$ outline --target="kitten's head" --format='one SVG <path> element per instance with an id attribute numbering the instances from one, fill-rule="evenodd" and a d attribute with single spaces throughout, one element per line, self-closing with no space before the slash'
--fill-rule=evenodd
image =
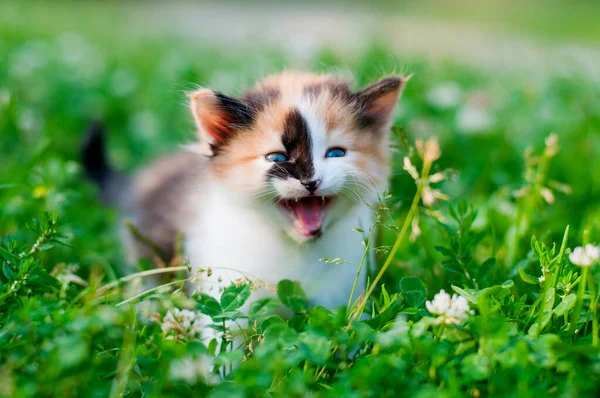
<path id="1" fill-rule="evenodd" d="M 235 195 L 253 204 L 278 226 L 299 243 L 320 237 L 334 223 L 362 203 L 375 203 L 379 192 L 386 188 L 389 170 L 389 156 L 388 133 L 395 104 L 408 78 L 393 76 L 387 77 L 357 92 L 352 92 L 347 83 L 334 76 L 287 72 L 267 78 L 238 100 L 207 89 L 200 89 L 189 94 L 192 112 L 198 128 L 201 148 L 209 156 L 211 172 Z"/>

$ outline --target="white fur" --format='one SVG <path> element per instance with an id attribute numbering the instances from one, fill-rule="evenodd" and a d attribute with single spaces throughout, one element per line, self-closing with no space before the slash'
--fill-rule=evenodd
<path id="1" fill-rule="evenodd" d="M 319 240 L 299 244 L 286 235 L 278 226 L 266 219 L 258 209 L 234 196 L 218 185 L 203 195 L 205 203 L 202 207 L 209 210 L 198 215 L 198 221 L 189 223 L 191 227 L 186 233 L 185 249 L 194 270 L 212 268 L 212 277 L 201 274 L 200 289 L 216 297 L 220 296 L 220 289 L 228 286 L 234 281 L 244 276 L 254 281 L 265 281 L 275 285 L 282 279 L 298 280 L 304 288 L 311 304 L 336 308 L 347 303 L 364 251 L 362 234 L 353 230 L 358 227 L 367 228 L 372 224 L 372 211 L 365 205 L 355 207 L 352 212 L 336 223 Z M 349 263 L 342 264 L 325 263 L 321 258 L 341 258 Z M 253 293 L 251 300 L 255 300 L 269 294 L 268 288 Z M 364 288 L 365 265 L 359 279 L 358 292 Z"/>
<path id="2" fill-rule="evenodd" d="M 253 291 L 250 298 L 240 311 L 246 314 L 254 301 L 266 297 L 274 297 L 276 293 L 272 289 L 282 278 L 298 281 L 305 290 L 310 305 L 322 305 L 328 308 L 335 309 L 347 304 L 364 254 L 363 235 L 353 229 L 360 227 L 365 229 L 372 224 L 373 218 L 372 210 L 365 205 L 355 206 L 351 213 L 335 224 L 318 240 L 299 244 L 277 226 L 276 220 L 265 219 L 264 214 L 215 183 L 209 193 L 203 192 L 205 212 L 200 213 L 187 230 L 184 249 L 190 259 L 192 274 L 200 277 L 196 289 L 219 299 L 222 290 L 240 278 L 246 278 L 258 283 L 259 288 Z M 360 272 L 354 299 L 364 290 L 367 266 L 365 262 Z M 203 339 L 207 342 L 219 336 L 214 329 L 204 328 Z M 324 258 L 345 260 L 342 264 L 324 262 Z M 202 320 L 208 325 L 212 321 L 205 315 Z M 237 322 L 243 327 L 248 327 L 247 321 Z M 242 343 L 241 337 L 236 337 L 236 346 Z M 210 267 L 211 276 L 207 271 Z"/>

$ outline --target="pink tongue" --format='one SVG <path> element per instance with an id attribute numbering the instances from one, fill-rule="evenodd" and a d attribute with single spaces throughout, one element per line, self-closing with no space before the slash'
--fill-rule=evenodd
<path id="1" fill-rule="evenodd" d="M 290 205 L 296 216 L 304 235 L 309 236 L 313 235 L 320 231 L 321 227 L 322 218 L 321 199 L 317 197 L 306 197 L 301 199 L 297 202 L 293 200 L 291 201 Z"/>

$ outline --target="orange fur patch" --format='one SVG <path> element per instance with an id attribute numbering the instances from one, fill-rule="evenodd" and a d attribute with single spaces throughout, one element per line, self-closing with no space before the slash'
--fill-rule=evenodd
<path id="1" fill-rule="evenodd" d="M 315 116 L 323 122 L 328 134 L 342 134 L 346 136 L 345 142 L 351 142 L 349 149 L 361 153 L 359 167 L 364 168 L 373 162 L 385 165 L 377 169 L 387 170 L 388 154 L 387 139 L 378 134 L 369 133 L 358 122 L 358 112 L 367 111 L 374 117 L 391 112 L 403 86 L 407 79 L 387 78 L 369 87 L 358 94 L 352 93 L 349 84 L 337 76 L 286 71 L 269 77 L 258 83 L 241 98 L 256 100 L 257 114 L 250 128 L 239 130 L 226 145 L 223 151 L 212 162 L 218 175 L 222 175 L 234 169 L 239 172 L 241 166 L 250 163 L 254 160 L 271 152 L 283 151 L 281 140 L 285 119 L 291 109 L 302 101 L 308 101 L 315 112 Z M 359 108 L 356 100 L 361 93 L 374 98 L 366 107 Z M 218 128 L 216 121 L 214 128 Z"/>

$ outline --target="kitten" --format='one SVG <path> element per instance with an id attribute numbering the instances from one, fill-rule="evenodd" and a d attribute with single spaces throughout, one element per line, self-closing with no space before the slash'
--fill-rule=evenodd
<path id="1" fill-rule="evenodd" d="M 84 151 L 84 163 L 89 174 L 113 200 L 116 192 L 120 206 L 141 232 L 154 241 L 163 252 L 172 255 L 176 233 L 181 232 L 184 237 L 184 251 L 195 269 L 212 269 L 212 277 L 201 273 L 198 289 L 217 296 L 221 288 L 242 277 L 275 284 L 282 279 L 298 280 L 303 287 L 311 304 L 336 308 L 347 303 L 364 252 L 363 235 L 353 230 L 359 226 L 366 230 L 373 222 L 372 206 L 387 186 L 390 153 L 388 139 L 392 114 L 399 96 L 408 78 L 389 76 L 357 92 L 351 91 L 348 84 L 335 76 L 290 72 L 268 77 L 238 99 L 207 89 L 199 89 L 188 94 L 199 141 L 194 151 L 176 153 L 157 162 L 132 178 L 126 179 L 111 171 L 102 153 L 102 139 L 99 133 L 93 134 Z M 149 254 L 148 249 L 129 236 L 130 261 Z M 321 258 L 342 258 L 344 263 L 325 263 Z M 254 292 L 250 300 L 261 298 L 266 292 Z M 359 286 L 364 287 L 365 272 L 363 268 Z"/>

